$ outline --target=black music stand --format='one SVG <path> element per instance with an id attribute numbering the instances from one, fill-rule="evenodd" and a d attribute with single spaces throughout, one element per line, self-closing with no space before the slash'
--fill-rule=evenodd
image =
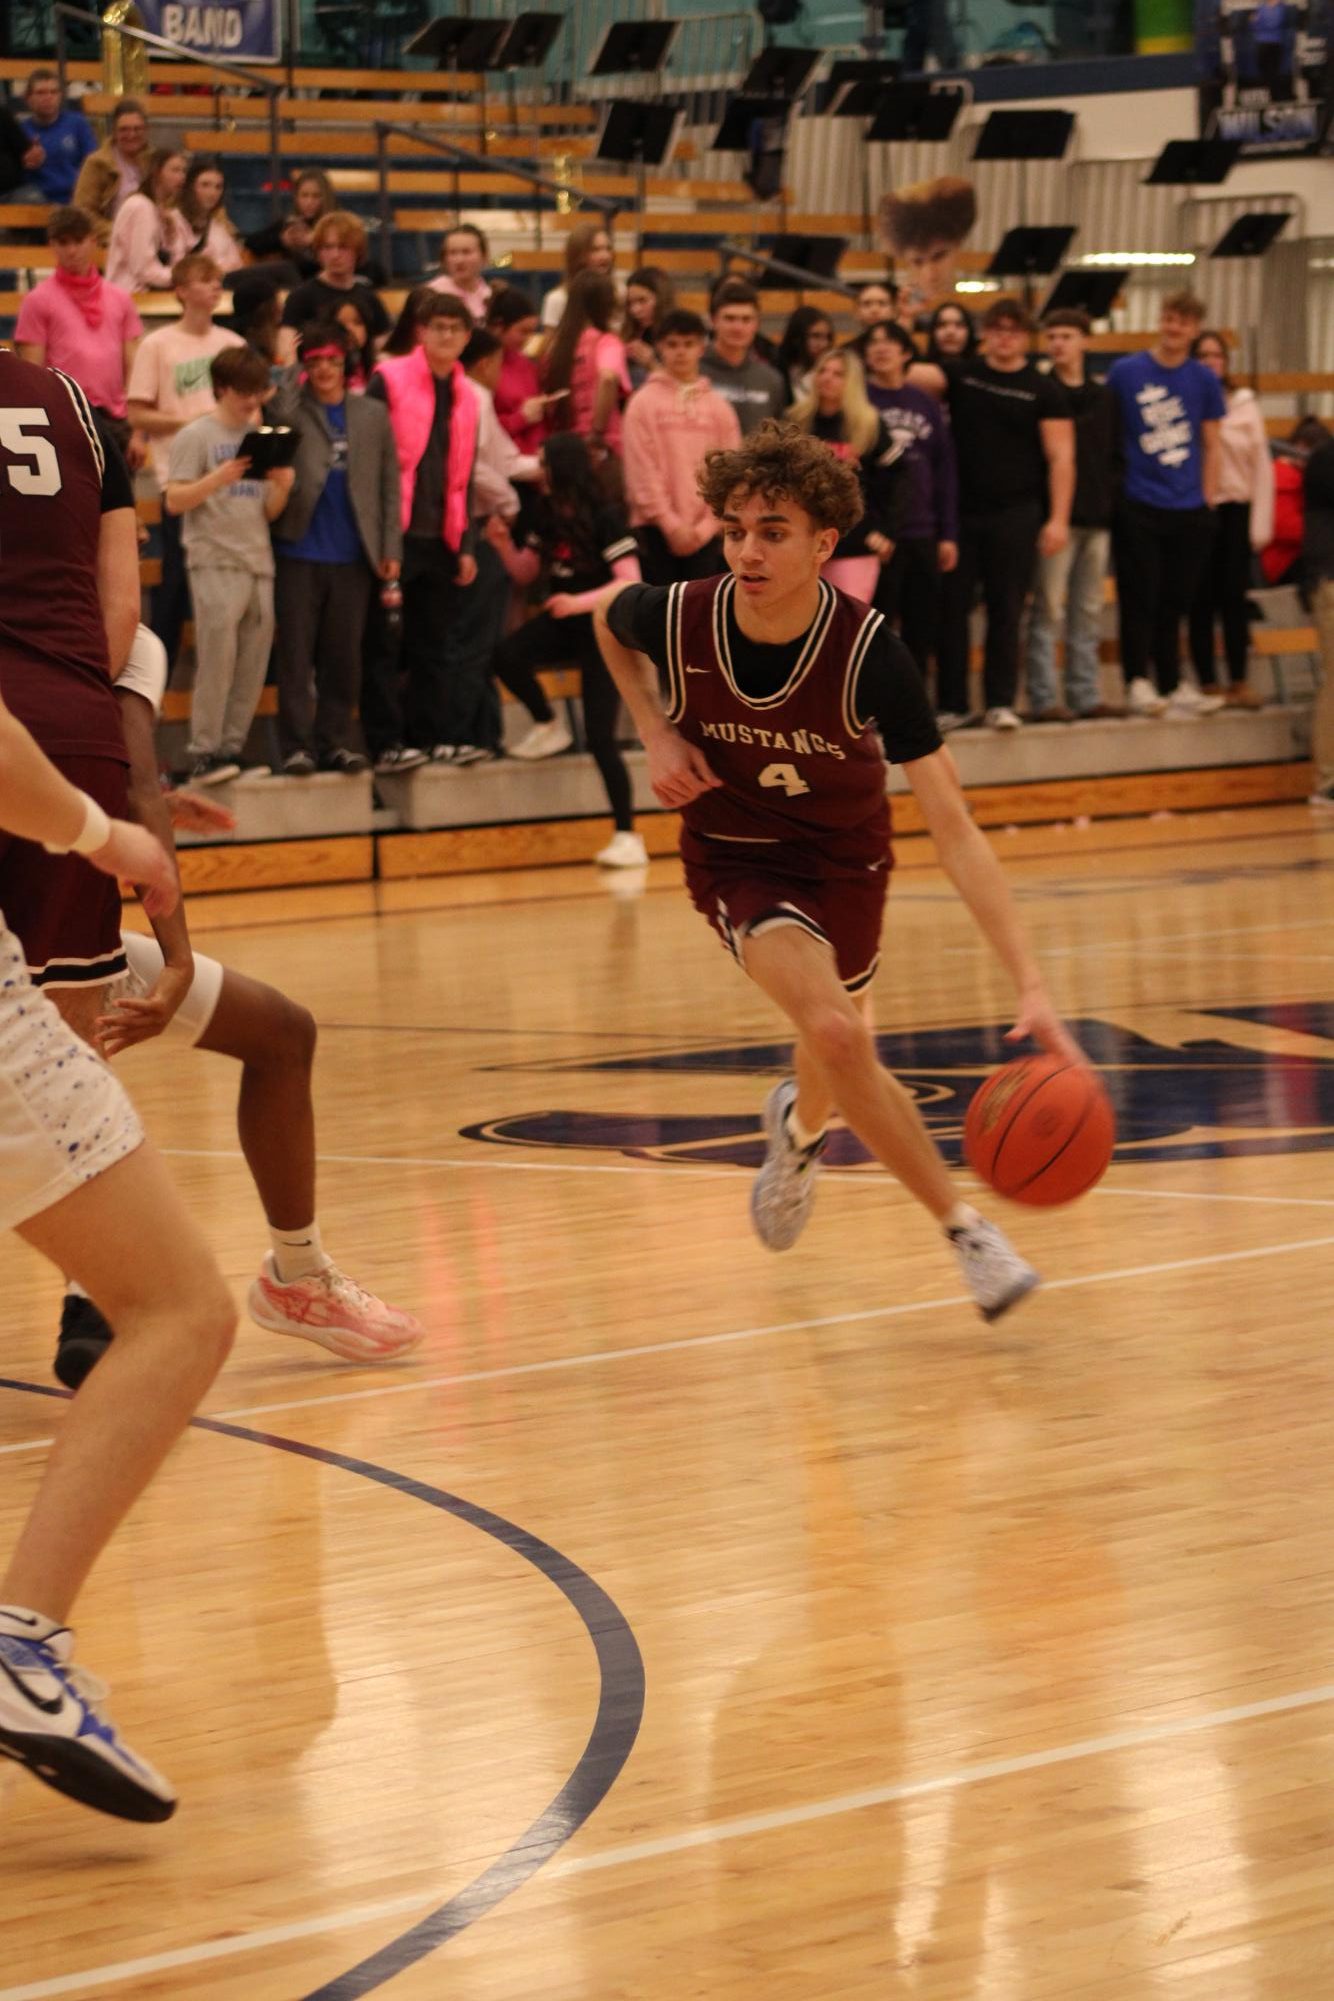
<path id="1" fill-rule="evenodd" d="M 832 64 L 828 78 L 816 87 L 814 105 L 816 112 L 829 112 L 836 116 L 866 115 L 861 109 L 852 112 L 846 108 L 848 98 L 861 86 L 870 86 L 868 105 L 899 76 L 902 64 L 890 59 L 855 59 L 839 58 Z"/>
<path id="2" fill-rule="evenodd" d="M 602 76 L 632 73 L 649 74 L 661 70 L 666 62 L 681 23 L 667 20 L 626 22 L 617 23 L 608 28 L 589 71 L 589 75 Z"/>
<path id="3" fill-rule="evenodd" d="M 992 112 L 980 130 L 973 152 L 974 161 L 1063 159 L 1075 125 L 1075 114 L 1064 110 L 1032 109 L 999 109 Z"/>
<path id="4" fill-rule="evenodd" d="M 499 50 L 486 67 L 506 71 L 540 67 L 546 60 L 559 34 L 565 18 L 563 14 L 552 12 L 520 12 L 509 26 Z"/>
<path id="5" fill-rule="evenodd" d="M 432 57 L 440 70 L 482 71 L 491 66 L 506 37 L 506 23 L 498 20 L 477 20 L 470 17 L 441 16 L 430 21 L 404 45 L 404 54 Z"/>
<path id="6" fill-rule="evenodd" d="M 1167 142 L 1145 179 L 1144 185 L 1219 185 L 1225 180 L 1240 156 L 1242 146 L 1238 141 L 1208 139 L 1204 140 L 1176 140 Z"/>
<path id="7" fill-rule="evenodd" d="M 882 93 L 875 105 L 867 139 L 872 142 L 914 141 L 919 142 L 943 142 L 950 138 L 964 103 L 964 94 L 956 89 L 937 90 L 921 85 L 895 85 Z"/>
<path id="8" fill-rule="evenodd" d="M 750 169 L 744 176 L 759 200 L 768 199 L 781 190 L 781 165 L 774 187 L 767 186 L 772 167 L 765 169 L 764 160 L 782 159 L 788 119 L 792 109 L 791 101 L 780 98 L 744 97 L 738 94 L 730 100 L 719 128 L 709 145 L 710 150 L 744 152 L 750 160 Z"/>
<path id="9" fill-rule="evenodd" d="M 848 245 L 847 237 L 805 234 L 797 235 L 779 234 L 769 246 L 769 254 L 778 261 L 806 271 L 815 279 L 835 279 L 839 263 Z M 794 281 L 766 265 L 760 269 L 754 283 L 762 289 L 791 289 Z"/>
<path id="10" fill-rule="evenodd" d="M 1262 256 L 1273 246 L 1293 216 L 1291 212 L 1249 212 L 1237 218 L 1213 247 L 1208 255 L 1217 259 L 1245 258 Z"/>
<path id="11" fill-rule="evenodd" d="M 832 107 L 833 115 L 840 117 L 865 117 L 873 115 L 887 89 L 899 81 L 901 65 L 888 61 L 863 63 L 851 61 L 834 65 L 834 75 L 843 70 L 861 73 L 846 77 L 846 85 Z"/>
<path id="12" fill-rule="evenodd" d="M 1057 270 L 1077 231 L 1077 226 L 1028 226 L 1015 228 L 1006 232 L 986 272 L 987 277 L 1047 276 Z"/>
<path id="13" fill-rule="evenodd" d="M 1081 309 L 1094 321 L 1109 318 L 1114 304 L 1131 274 L 1129 269 L 1082 268 L 1063 272 L 1043 305 L 1042 317 L 1055 310 Z"/>
<path id="14" fill-rule="evenodd" d="M 802 95 L 821 56 L 821 51 L 789 47 L 771 47 L 762 51 L 752 64 L 739 88 L 743 96 L 772 96 L 794 101 Z"/>
<path id="15" fill-rule="evenodd" d="M 641 254 L 646 204 L 647 171 L 651 167 L 661 167 L 672 155 L 684 121 L 685 109 L 639 99 L 609 100 L 593 157 L 619 164 L 634 164 L 637 183 L 637 254 Z"/>

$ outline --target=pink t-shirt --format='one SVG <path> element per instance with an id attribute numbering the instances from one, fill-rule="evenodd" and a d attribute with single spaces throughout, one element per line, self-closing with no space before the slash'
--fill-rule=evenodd
<path id="1" fill-rule="evenodd" d="M 126 411 L 124 343 L 138 338 L 144 330 L 130 294 L 104 280 L 101 287 L 102 319 L 96 331 L 90 327 L 73 294 L 54 277 L 43 280 L 22 298 L 14 339 L 43 348 L 45 364 L 62 370 L 77 382 L 93 405 L 114 418 L 124 418 Z"/>
<path id="2" fill-rule="evenodd" d="M 187 333 L 178 325 L 167 325 L 147 335 L 136 352 L 127 389 L 128 400 L 153 406 L 157 411 L 176 420 L 178 428 L 197 417 L 210 413 L 215 405 L 210 373 L 210 360 L 224 349 L 245 344 L 238 334 L 214 325 L 203 335 Z M 151 434 L 149 444 L 152 468 L 160 486 L 165 487 L 173 433 Z"/>
<path id="3" fill-rule="evenodd" d="M 467 307 L 476 322 L 481 325 L 493 288 L 484 278 L 479 278 L 474 288 L 466 292 L 448 273 L 441 273 L 429 281 L 430 290 L 459 298 Z"/>
<path id="4" fill-rule="evenodd" d="M 615 335 L 588 327 L 580 337 L 575 354 L 570 383 L 570 429 L 585 437 L 591 432 L 599 378 L 607 371 L 616 375 L 620 388 L 620 399 L 607 421 L 605 436 L 608 448 L 619 452 L 621 437 L 621 405 L 631 392 L 624 343 Z"/>

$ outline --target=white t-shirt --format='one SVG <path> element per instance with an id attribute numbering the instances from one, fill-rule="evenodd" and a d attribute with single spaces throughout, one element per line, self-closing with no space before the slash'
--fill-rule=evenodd
<path id="1" fill-rule="evenodd" d="M 246 344 L 236 332 L 212 325 L 203 335 L 187 334 L 179 324 L 170 324 L 146 335 L 135 354 L 126 393 L 128 401 L 151 405 L 160 413 L 176 420 L 179 427 L 214 409 L 210 361 L 226 348 Z M 160 487 L 166 488 L 172 434 L 153 434 L 148 441 L 153 472 Z"/>

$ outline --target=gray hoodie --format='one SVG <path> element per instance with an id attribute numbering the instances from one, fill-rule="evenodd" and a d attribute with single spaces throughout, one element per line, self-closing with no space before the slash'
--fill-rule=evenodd
<path id="1" fill-rule="evenodd" d="M 767 418 L 780 417 L 789 400 L 786 387 L 779 372 L 764 361 L 752 349 L 739 367 L 731 367 L 723 359 L 711 344 L 701 359 L 701 371 L 717 391 L 735 407 L 743 438 L 749 435 Z"/>

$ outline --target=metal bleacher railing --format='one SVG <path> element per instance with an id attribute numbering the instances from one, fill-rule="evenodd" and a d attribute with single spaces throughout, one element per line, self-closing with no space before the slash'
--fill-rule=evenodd
<path id="1" fill-rule="evenodd" d="M 454 206 L 461 217 L 463 210 L 458 184 L 459 171 L 465 168 L 482 171 L 495 169 L 496 158 L 471 151 L 410 124 L 376 120 L 374 124 L 379 208 L 382 239 L 387 244 L 392 237 L 394 214 L 392 200 L 389 139 L 392 134 L 407 137 L 417 146 L 442 154 L 453 164 L 455 175 Z M 536 162 L 507 158 L 503 162 L 503 173 L 526 182 L 535 193 L 548 193 L 575 206 L 589 207 L 602 214 L 609 228 L 623 203 L 616 198 L 592 193 L 568 182 L 545 175 Z M 535 230 L 539 247 L 541 242 L 541 204 L 535 206 Z"/>
<path id="2" fill-rule="evenodd" d="M 282 81 L 263 71 L 207 54 L 139 28 L 102 18 L 96 14 L 69 4 L 67 0 L 57 0 L 52 9 L 56 44 L 56 60 L 62 91 L 66 89 L 68 57 L 66 23 L 72 20 L 131 41 L 139 46 L 175 57 L 179 61 L 240 78 L 266 95 L 271 151 L 271 185 L 274 214 L 278 213 L 281 201 L 282 161 L 280 103 L 285 86 Z"/>

